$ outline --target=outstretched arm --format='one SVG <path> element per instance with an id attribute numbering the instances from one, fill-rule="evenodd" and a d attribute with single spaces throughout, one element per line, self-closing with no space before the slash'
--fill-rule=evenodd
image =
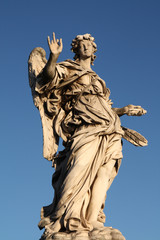
<path id="1" fill-rule="evenodd" d="M 129 116 L 139 116 L 143 115 L 147 113 L 147 111 L 140 106 L 130 105 L 128 105 L 122 108 L 112 108 L 112 110 L 116 112 L 117 115 L 121 116 L 125 114 Z"/>
<path id="2" fill-rule="evenodd" d="M 46 79 L 49 80 L 53 79 L 55 75 L 55 68 L 57 60 L 59 56 L 62 51 L 63 48 L 62 39 L 58 40 L 58 38 L 56 41 L 55 34 L 54 32 L 53 34 L 53 40 L 50 41 L 50 37 L 48 35 L 48 45 L 50 50 L 50 54 L 49 59 L 43 71 L 43 73 Z"/>

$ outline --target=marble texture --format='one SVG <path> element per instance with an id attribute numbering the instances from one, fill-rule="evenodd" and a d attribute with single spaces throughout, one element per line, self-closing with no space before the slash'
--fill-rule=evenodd
<path id="1" fill-rule="evenodd" d="M 106 194 L 118 172 L 120 167 L 122 157 L 122 137 L 137 146 L 147 146 L 147 140 L 140 134 L 133 130 L 121 126 L 120 116 L 125 115 L 132 116 L 140 116 L 146 114 L 146 110 L 141 107 L 130 104 L 121 108 L 113 108 L 110 98 L 110 91 L 106 86 L 105 81 L 98 76 L 91 68 L 96 57 L 95 53 L 98 49 L 91 34 L 79 35 L 72 41 L 72 51 L 75 53 L 74 60 L 68 60 L 58 63 L 58 58 L 63 48 L 62 39 L 58 40 L 53 32 L 53 41 L 48 36 L 48 44 L 50 51 L 49 59 L 47 61 L 45 50 L 39 47 L 34 49 L 30 54 L 28 63 L 29 77 L 29 83 L 31 88 L 34 104 L 39 110 L 42 122 L 43 132 L 43 157 L 52 162 L 55 169 L 52 180 L 52 185 L 55 191 L 53 202 L 48 206 L 41 208 L 41 219 L 39 223 L 39 228 L 45 230 L 41 240 L 58 239 L 90 239 L 121 240 L 125 239 L 118 230 L 104 226 L 105 220 L 105 215 L 103 211 L 105 203 Z M 64 150 L 57 152 L 60 137 L 63 140 Z"/>
<path id="2" fill-rule="evenodd" d="M 99 229 L 95 229 L 88 233 L 80 233 L 82 234 L 70 233 L 60 232 L 52 234 L 46 238 L 45 234 L 42 236 L 40 240 L 126 240 L 124 236 L 122 235 L 120 231 L 111 227 L 104 227 L 106 228 Z"/>

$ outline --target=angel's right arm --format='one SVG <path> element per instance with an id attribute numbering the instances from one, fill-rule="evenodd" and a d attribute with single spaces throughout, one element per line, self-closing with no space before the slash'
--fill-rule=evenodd
<path id="1" fill-rule="evenodd" d="M 50 51 L 50 54 L 49 59 L 46 65 L 43 70 L 43 76 L 46 82 L 46 83 L 51 81 L 55 76 L 56 72 L 56 63 L 60 53 L 61 53 L 63 48 L 62 39 L 58 40 L 58 38 L 56 41 L 55 34 L 54 32 L 53 35 L 53 40 L 50 41 L 50 39 L 48 36 L 48 43 Z"/>

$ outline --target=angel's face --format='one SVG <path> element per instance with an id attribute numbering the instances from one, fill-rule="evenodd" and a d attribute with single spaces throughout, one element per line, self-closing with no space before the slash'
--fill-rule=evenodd
<path id="1" fill-rule="evenodd" d="M 93 47 L 91 41 L 87 40 L 83 40 L 79 42 L 79 55 L 80 59 L 86 59 L 91 57 L 93 53 Z"/>

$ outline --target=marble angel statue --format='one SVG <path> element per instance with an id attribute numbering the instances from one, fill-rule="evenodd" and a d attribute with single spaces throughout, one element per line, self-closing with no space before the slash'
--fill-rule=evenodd
<path id="1" fill-rule="evenodd" d="M 46 159 L 53 162 L 55 169 L 52 180 L 52 184 L 55 192 L 53 202 L 48 206 L 42 208 L 41 213 L 41 219 L 39 223 L 39 229 L 45 228 L 44 239 L 56 232 L 89 232 L 96 228 L 104 228 L 105 216 L 103 211 L 106 194 L 118 172 L 121 163 L 122 155 L 122 138 L 126 139 L 136 146 L 143 146 L 147 145 L 147 140 L 141 135 L 135 131 L 121 126 L 120 117 L 125 114 L 129 116 L 141 116 L 147 112 L 140 106 L 129 105 L 121 108 L 112 108 L 112 103 L 109 98 L 110 92 L 105 83 L 91 68 L 96 57 L 95 53 L 98 49 L 91 34 L 79 35 L 72 41 L 72 51 L 75 53 L 74 60 L 68 60 L 57 63 L 58 58 L 63 49 L 62 39 L 58 40 L 53 32 L 53 41 L 48 36 L 48 44 L 50 51 L 50 55 L 47 62 L 45 50 L 38 47 L 31 52 L 28 63 L 29 69 L 29 80 L 35 106 L 39 109 L 42 122 L 43 132 L 43 154 Z M 64 150 L 57 152 L 60 137 L 63 140 Z"/>

